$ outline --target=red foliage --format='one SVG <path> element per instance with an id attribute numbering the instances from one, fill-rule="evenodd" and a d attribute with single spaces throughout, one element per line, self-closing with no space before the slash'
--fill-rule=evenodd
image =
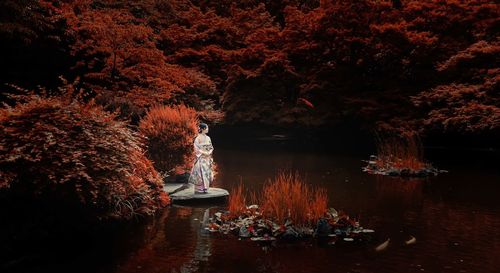
<path id="1" fill-rule="evenodd" d="M 153 161 L 157 170 L 164 172 L 173 172 L 177 166 L 184 172 L 189 171 L 194 158 L 193 151 L 193 141 L 197 133 L 197 128 L 198 121 L 196 112 L 192 109 L 183 105 L 169 107 L 165 106 L 158 106 L 152 107 L 141 121 L 139 125 L 139 129 L 142 134 L 146 136 L 147 142 L 148 157 Z"/>
<path id="2" fill-rule="evenodd" d="M 429 165 L 424 162 L 423 151 L 423 147 L 419 136 L 414 132 L 408 131 L 404 131 L 397 135 L 395 135 L 389 131 L 390 132 L 379 133 L 377 137 L 377 158 L 376 163 L 380 169 L 390 170 L 391 169 L 407 169 L 417 171 L 424 169 Z"/>
<path id="3" fill-rule="evenodd" d="M 345 1 L 321 1 L 317 7 L 315 3 L 300 6 L 294 1 L 269 3 L 265 6 L 244 1 L 231 5 L 204 0 L 198 7 L 188 3 L 171 5 L 173 12 L 179 15 L 175 23 L 167 26 L 161 32 L 162 40 L 168 60 L 185 65 L 198 67 L 217 81 L 223 91 L 222 104 L 229 122 L 258 121 L 268 123 L 294 123 L 319 125 L 345 119 L 344 115 L 353 115 L 372 122 L 410 113 L 399 105 L 409 105 L 408 94 L 414 94 L 422 84 L 433 80 L 434 75 L 432 66 L 459 44 L 482 37 L 492 37 L 493 28 L 489 26 L 497 16 L 494 6 L 484 1 L 461 2 L 455 1 L 405 1 L 404 5 L 395 4 L 390 1 Z M 274 22 L 269 10 L 278 17 L 283 19 L 282 28 Z M 314 111 L 305 111 L 311 105 L 301 103 L 303 98 L 315 106 Z M 467 30 L 467 35 L 456 31 L 457 24 Z"/>
<path id="4" fill-rule="evenodd" d="M 189 3 L 185 5 L 172 5 L 179 19 L 173 24 L 168 25 L 161 30 L 162 44 L 166 48 L 165 53 L 169 61 L 193 67 L 197 67 L 211 77 L 220 85 L 221 97 L 220 101 L 215 101 L 216 105 L 221 103 L 226 115 L 226 121 L 232 122 L 247 121 L 261 121 L 270 122 L 275 121 L 284 113 L 295 118 L 300 115 L 294 112 L 289 114 L 289 107 L 305 110 L 303 106 L 296 107 L 297 98 L 296 89 L 293 85 L 297 77 L 285 54 L 278 49 L 279 45 L 276 40 L 280 33 L 279 25 L 275 23 L 263 4 L 253 4 L 233 3 L 227 8 L 223 8 L 223 4 L 210 3 L 206 5 L 202 4 L 201 8 Z M 213 104 L 213 99 L 208 99 L 203 104 Z"/>
<path id="5" fill-rule="evenodd" d="M 228 209 L 231 214 L 230 217 L 238 217 L 243 213 L 247 213 L 253 209 L 247 209 L 247 200 L 250 200 L 252 205 L 259 204 L 263 216 L 274 220 L 283 225 L 287 220 L 291 220 L 295 225 L 299 225 L 315 224 L 318 219 L 325 216 L 328 208 L 328 198 L 326 190 L 322 188 L 315 188 L 305 183 L 298 173 L 294 174 L 280 171 L 274 180 L 270 180 L 265 184 L 258 198 L 255 192 L 250 192 L 250 199 L 247 198 L 243 184 L 240 183 L 236 188 L 232 190 L 229 196 L 229 200 Z"/>
<path id="6" fill-rule="evenodd" d="M 306 184 L 298 174 L 280 172 L 271 182 L 271 180 L 264 186 L 262 194 L 262 210 L 264 216 L 276 219 L 279 223 L 285 223 L 286 219 L 291 219 L 296 225 L 302 225 L 316 221 L 326 213 L 328 206 L 328 198 L 325 189 L 316 189 Z"/>
<path id="7" fill-rule="evenodd" d="M 292 6 L 285 9 L 285 24 L 277 43 L 305 83 L 300 85 L 299 92 L 316 106 L 315 111 L 307 114 L 316 116 L 326 122 L 333 122 L 353 116 L 369 122 L 401 116 L 411 116 L 410 120 L 421 118 L 410 113 L 409 95 L 415 94 L 424 86 L 440 80 L 433 65 L 455 53 L 457 49 L 466 47 L 473 41 L 485 40 L 490 41 L 495 39 L 495 27 L 499 13 L 498 7 L 489 1 L 449 1 L 405 1 L 401 8 L 395 10 L 389 1 L 322 1 L 318 8 L 308 11 L 304 11 Z M 479 63 L 495 63 L 484 59 L 478 59 Z M 457 114 L 457 119 L 463 118 Z"/>
<path id="8" fill-rule="evenodd" d="M 237 217 L 246 211 L 246 198 L 243 184 L 240 183 L 235 189 L 231 190 L 229 197 L 228 204 L 228 209 L 229 211 L 233 216 Z"/>
<path id="9" fill-rule="evenodd" d="M 500 8 L 489 0 L 374 1 L 370 0 L 348 1 L 343 0 L 323 1 L 314 0 L 204 1 L 175 0 L 167 1 L 146 0 L 142 1 L 81 0 L 75 1 L 43 0 L 37 7 L 43 12 L 27 12 L 29 22 L 34 21 L 51 30 L 58 27 L 65 30 L 65 35 L 54 35 L 60 43 L 68 45 L 61 52 L 70 52 L 76 63 L 71 73 L 81 75 L 84 86 L 91 87 L 100 102 L 112 109 L 120 108 L 124 116 L 134 116 L 136 122 L 151 105 L 184 103 L 194 108 L 206 118 L 236 123 L 249 121 L 286 125 L 329 125 L 353 119 L 373 126 L 377 121 L 398 120 L 424 126 L 417 127 L 472 132 L 487 132 L 496 119 L 483 120 L 478 116 L 486 114 L 497 115 L 498 103 L 492 91 L 498 88 L 497 33 Z M 431 100 L 433 91 L 448 89 L 451 96 L 458 99 L 449 112 Z M 20 31 L 22 39 L 31 40 L 25 22 L 1 22 L 0 34 Z M 473 99 L 454 94 L 470 87 L 486 92 L 484 97 L 478 93 Z M 19 14 L 22 6 L 11 5 L 14 14 Z M 46 33 L 34 27 L 32 31 L 39 36 Z M 411 96 L 421 111 L 414 111 Z"/>
<path id="10" fill-rule="evenodd" d="M 144 19 L 135 17 L 127 7 L 116 7 L 109 3 L 103 2 L 104 7 L 98 8 L 86 2 L 77 1 L 62 6 L 61 13 L 66 19 L 68 24 L 68 35 L 75 40 L 71 46 L 72 54 L 80 60 L 73 69 L 83 74 L 82 80 L 87 84 L 97 93 L 98 101 L 113 108 L 121 107 L 124 115 L 142 115 L 145 109 L 155 104 L 177 101 L 176 95 L 192 92 L 203 94 L 212 94 L 216 86 L 207 76 L 195 69 L 167 63 L 166 59 L 161 50 L 157 48 L 158 37 L 153 28 L 147 25 Z"/>
<path id="11" fill-rule="evenodd" d="M 500 100 L 497 93 L 500 87 L 500 69 L 497 62 L 488 62 L 499 58 L 500 50 L 500 44 L 496 42 L 489 43 L 485 41 L 480 41 L 452 56 L 437 67 L 443 76 L 453 79 L 450 83 L 442 84 L 413 96 L 412 101 L 424 113 L 423 124 L 426 129 L 467 133 L 483 133 L 500 132 Z M 459 76 L 459 81 L 455 80 Z"/>
<path id="12" fill-rule="evenodd" d="M 114 116 L 93 105 L 84 105 L 65 96 L 44 98 L 32 95 L 24 96 L 25 102 L 20 101 L 15 107 L 0 109 L 0 190 L 16 196 L 23 196 L 32 200 L 43 200 L 84 207 L 85 212 L 96 218 L 129 218 L 138 214 L 150 214 L 160 207 L 169 203 L 169 197 L 163 192 L 161 178 L 143 152 L 141 137 L 126 127 L 125 123 L 114 121 Z"/>

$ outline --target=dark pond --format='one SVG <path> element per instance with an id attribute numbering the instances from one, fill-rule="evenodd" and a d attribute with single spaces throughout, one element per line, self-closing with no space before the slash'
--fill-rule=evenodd
<path id="1" fill-rule="evenodd" d="M 327 188 L 331 206 L 359 218 L 362 226 L 376 230 L 376 238 L 372 243 L 365 245 L 352 245 L 348 243 L 327 247 L 316 245 L 314 241 L 292 244 L 280 244 L 270 249 L 265 249 L 253 242 L 241 241 L 234 237 L 225 237 L 206 234 L 201 227 L 202 220 L 218 209 L 217 205 L 173 206 L 162 211 L 157 217 L 132 225 L 106 240 L 95 241 L 83 250 L 77 251 L 71 247 L 67 250 L 70 254 L 61 257 L 59 252 L 36 262 L 25 272 L 148 272 L 332 272 L 499 272 L 500 264 L 500 174 L 491 158 L 485 159 L 480 151 L 473 156 L 450 155 L 447 151 L 432 150 L 428 152 L 428 157 L 438 168 L 448 169 L 450 173 L 427 179 L 412 180 L 368 175 L 360 172 L 368 153 L 336 153 L 334 149 L 324 149 L 320 147 L 302 149 L 276 144 L 275 148 L 252 146 L 232 147 L 216 147 L 215 160 L 219 167 L 217 186 L 230 189 L 236 186 L 241 180 L 248 189 L 257 190 L 280 169 L 298 170 L 309 183 Z M 386 251 L 375 252 L 374 247 L 388 238 L 392 239 Z M 403 243 L 411 236 L 417 237 L 417 244 L 407 246 Z"/>

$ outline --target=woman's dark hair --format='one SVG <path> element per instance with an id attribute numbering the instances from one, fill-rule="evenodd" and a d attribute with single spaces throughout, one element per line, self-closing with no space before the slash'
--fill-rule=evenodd
<path id="1" fill-rule="evenodd" d="M 208 125 L 205 123 L 200 123 L 198 127 L 198 132 L 201 133 L 204 129 L 208 128 Z"/>

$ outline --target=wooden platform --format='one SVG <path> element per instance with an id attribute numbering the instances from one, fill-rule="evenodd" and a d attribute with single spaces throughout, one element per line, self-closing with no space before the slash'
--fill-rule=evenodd
<path id="1" fill-rule="evenodd" d="M 220 199 L 229 196 L 229 192 L 227 190 L 219 188 L 209 188 L 207 193 L 201 194 L 194 194 L 194 185 L 190 184 L 176 183 L 169 183 L 164 185 L 164 190 L 168 193 L 170 197 L 173 202 L 178 201 L 185 201 L 196 200 L 200 201 L 204 200 L 209 201 L 207 200 Z"/>

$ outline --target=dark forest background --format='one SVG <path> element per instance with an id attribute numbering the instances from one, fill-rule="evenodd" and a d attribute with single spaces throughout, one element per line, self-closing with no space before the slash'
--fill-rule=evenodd
<path id="1" fill-rule="evenodd" d="M 210 123 L 235 124 L 259 124 L 304 129 L 331 128 L 335 129 L 358 128 L 368 132 L 372 130 L 414 130 L 447 143 L 452 139 L 476 140 L 465 145 L 491 144 L 500 134 L 499 69 L 499 4 L 485 0 L 430 0 L 420 1 L 332 0 L 328 1 L 304 0 L 218 0 L 68 1 L 3 0 L 0 4 L 0 24 L 2 101 L 10 102 L 5 95 L 16 91 L 10 84 L 31 89 L 41 86 L 50 89 L 72 82 L 83 101 L 93 99 L 110 111 L 119 111 L 120 117 L 136 125 L 151 106 L 158 104 L 172 105 L 183 104 L 195 108 L 203 119 Z"/>

